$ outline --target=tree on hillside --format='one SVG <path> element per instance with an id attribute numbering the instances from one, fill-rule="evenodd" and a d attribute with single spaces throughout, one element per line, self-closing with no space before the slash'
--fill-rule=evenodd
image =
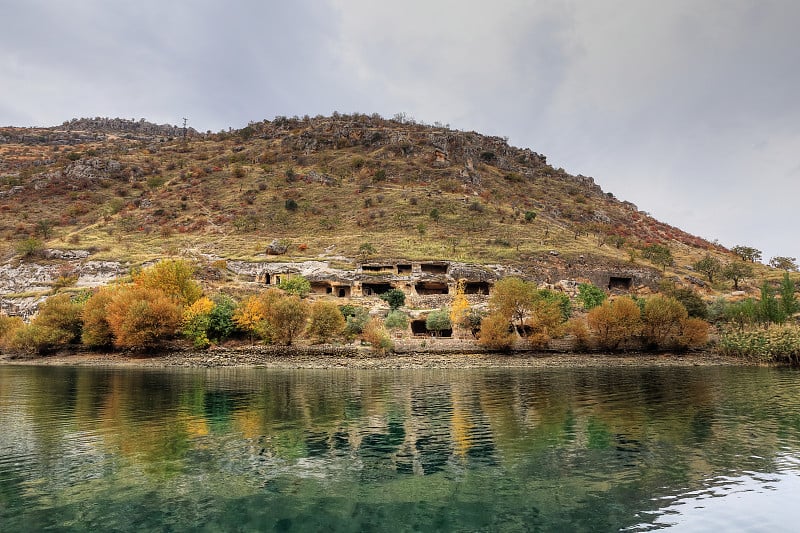
<path id="1" fill-rule="evenodd" d="M 707 276 L 709 282 L 713 284 L 714 277 L 721 272 L 723 267 L 721 262 L 717 258 L 707 255 L 704 258 L 693 264 L 694 270 Z"/>
<path id="2" fill-rule="evenodd" d="M 652 244 L 642 249 L 641 256 L 656 265 L 661 267 L 665 271 L 667 266 L 671 266 L 673 263 L 673 258 L 670 250 L 667 246 L 659 244 Z"/>
<path id="3" fill-rule="evenodd" d="M 722 276 L 726 279 L 733 281 L 734 285 L 734 290 L 739 290 L 739 282 L 745 279 L 752 277 L 754 272 L 752 265 L 741 261 L 734 261 L 725 265 L 722 271 Z"/>
<path id="4" fill-rule="evenodd" d="M 762 257 L 762 252 L 750 246 L 738 245 L 731 248 L 731 251 L 742 259 L 742 261 L 753 262 L 760 261 Z"/>
<path id="5" fill-rule="evenodd" d="M 781 256 L 777 256 L 770 259 L 769 264 L 772 268 L 774 268 L 786 271 L 798 271 L 798 266 L 796 262 L 796 258 L 792 257 Z"/>
<path id="6" fill-rule="evenodd" d="M 779 291 L 781 298 L 781 306 L 787 318 L 792 316 L 800 310 L 800 305 L 795 294 L 796 290 L 795 284 L 787 272 L 784 274 Z"/>

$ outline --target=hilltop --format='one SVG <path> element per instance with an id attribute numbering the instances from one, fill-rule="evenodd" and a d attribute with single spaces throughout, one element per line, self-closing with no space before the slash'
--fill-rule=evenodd
<path id="1" fill-rule="evenodd" d="M 509 145 L 507 139 L 378 116 L 335 114 L 331 117 L 278 118 L 219 133 L 124 119 L 75 119 L 50 128 L 0 128 L 0 251 L 7 261 L 24 254 L 34 236 L 52 261 L 72 259 L 112 262 L 129 268 L 166 256 L 188 257 L 212 270 L 228 262 L 279 262 L 326 261 L 335 269 L 352 270 L 363 261 L 455 261 L 477 265 L 503 265 L 543 281 L 587 277 L 590 270 L 634 267 L 650 279 L 658 279 L 662 268 L 640 258 L 641 250 L 655 243 L 670 248 L 675 262 L 663 273 L 683 282 L 701 277 L 685 267 L 709 254 L 725 260 L 733 257 L 726 249 L 657 220 L 635 206 L 602 189 L 591 176 L 572 175 L 547 163 L 546 155 Z M 224 283 L 227 278 L 218 272 L 207 277 Z"/>

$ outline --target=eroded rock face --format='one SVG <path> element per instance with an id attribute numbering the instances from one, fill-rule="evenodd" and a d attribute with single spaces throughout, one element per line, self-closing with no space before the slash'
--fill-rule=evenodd
<path id="1" fill-rule="evenodd" d="M 6 314 L 28 317 L 35 313 L 38 306 L 45 298 L 47 292 L 51 290 L 54 283 L 62 276 L 76 276 L 75 286 L 88 288 L 105 285 L 129 272 L 129 267 L 119 262 L 86 260 L 89 253 L 83 250 L 45 250 L 45 256 L 55 262 L 45 264 L 13 261 L 0 265 L 0 309 Z"/>

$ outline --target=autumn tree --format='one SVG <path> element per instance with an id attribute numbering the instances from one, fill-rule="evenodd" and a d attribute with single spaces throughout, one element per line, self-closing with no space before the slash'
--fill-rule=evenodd
<path id="1" fill-rule="evenodd" d="M 308 328 L 308 335 L 322 343 L 329 342 L 333 339 L 341 335 L 346 326 L 346 322 L 337 305 L 332 302 L 320 300 L 313 303 L 310 308 L 310 322 Z"/>
<path id="2" fill-rule="evenodd" d="M 682 322 L 688 318 L 688 314 L 685 308 L 674 298 L 657 295 L 647 299 L 642 315 L 644 336 L 646 341 L 650 346 L 662 348 L 671 345 L 682 332 Z"/>
<path id="3" fill-rule="evenodd" d="M 8 349 L 7 348 L 11 347 L 16 331 L 24 327 L 25 323 L 21 317 L 12 317 L 4 314 L 0 314 L 0 347 Z"/>
<path id="4" fill-rule="evenodd" d="M 118 287 L 115 285 L 109 285 L 98 289 L 86 302 L 83 307 L 82 314 L 82 319 L 83 325 L 82 330 L 81 341 L 84 345 L 92 347 L 104 347 L 113 345 L 113 333 L 107 319 L 107 307 L 113 298 Z"/>
<path id="5" fill-rule="evenodd" d="M 496 282 L 489 301 L 489 306 L 492 314 L 497 314 L 504 317 L 514 328 L 516 332 L 520 336 L 524 334 L 524 320 L 533 310 L 533 305 L 536 299 L 537 288 L 534 284 L 515 277 L 508 277 Z"/>
<path id="6" fill-rule="evenodd" d="M 516 337 L 511 324 L 507 317 L 499 313 L 492 313 L 482 319 L 478 336 L 478 341 L 481 345 L 494 350 L 509 350 L 514 344 Z"/>
<path id="7" fill-rule="evenodd" d="M 642 325 L 640 309 L 634 300 L 628 297 L 622 297 L 612 300 L 606 300 L 601 305 L 594 308 L 587 315 L 588 326 L 600 348 L 612 350 L 616 350 L 620 344 L 637 336 L 641 329 Z"/>
<path id="8" fill-rule="evenodd" d="M 81 314 L 84 302 L 76 301 L 67 292 L 48 297 L 40 307 L 38 313 L 33 322 L 38 326 L 63 331 L 66 344 L 78 342 L 81 336 L 82 322 Z"/>
<path id="9" fill-rule="evenodd" d="M 450 320 L 453 326 L 466 327 L 468 314 L 470 310 L 470 305 L 465 294 L 465 279 L 460 279 L 457 284 L 454 298 L 450 310 Z"/>
<path id="10" fill-rule="evenodd" d="M 187 261 L 170 259 L 161 261 L 133 275 L 134 284 L 141 287 L 160 290 L 167 296 L 172 298 L 181 306 L 191 305 L 202 296 L 202 290 L 198 283 L 193 279 L 194 269 Z"/>
<path id="11" fill-rule="evenodd" d="M 133 348 L 152 347 L 175 334 L 182 321 L 182 309 L 176 297 L 156 288 L 144 285 L 137 284 L 120 288 L 115 294 L 106 307 L 107 319 L 116 346 Z"/>
<path id="12" fill-rule="evenodd" d="M 378 318 L 371 318 L 366 323 L 363 329 L 362 336 L 365 342 L 369 343 L 372 347 L 373 351 L 383 354 L 394 349 L 394 347 L 390 337 L 383 324 Z"/>
<path id="13" fill-rule="evenodd" d="M 251 295 L 239 304 L 233 315 L 233 319 L 235 323 L 242 331 L 246 332 L 251 343 L 256 335 L 260 335 L 263 331 L 263 324 L 267 317 L 268 308 L 264 299 L 256 295 Z"/>
<path id="14" fill-rule="evenodd" d="M 215 304 L 210 298 L 203 296 L 184 309 L 183 314 L 183 323 L 182 332 L 187 338 L 191 340 L 195 348 L 206 348 L 211 344 L 208 335 L 212 310 L 214 309 Z"/>
<path id="15" fill-rule="evenodd" d="M 270 332 L 273 340 L 281 344 L 290 345 L 301 335 L 306 328 L 309 311 L 309 305 L 297 295 L 288 295 L 277 300 L 273 305 L 269 306 L 267 321 L 270 327 Z"/>

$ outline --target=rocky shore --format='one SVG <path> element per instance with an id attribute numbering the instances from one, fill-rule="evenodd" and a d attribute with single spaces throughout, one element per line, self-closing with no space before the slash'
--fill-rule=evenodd
<path id="1" fill-rule="evenodd" d="M 452 369 L 494 368 L 577 368 L 625 366 L 724 366 L 745 365 L 744 361 L 720 356 L 710 352 L 697 352 L 684 354 L 625 353 L 621 354 L 529 352 L 516 352 L 511 354 L 489 353 L 434 353 L 418 351 L 380 356 L 352 347 L 307 347 L 290 349 L 266 346 L 249 346 L 232 348 L 217 348 L 205 351 L 173 351 L 155 354 L 125 353 L 74 352 L 32 357 L 16 357 L 9 355 L 0 355 L 0 364 L 71 366 L 95 366 L 168 368 L 173 367 L 206 368 L 221 367 L 242 367 L 288 369 L 400 369 L 423 368 Z"/>

